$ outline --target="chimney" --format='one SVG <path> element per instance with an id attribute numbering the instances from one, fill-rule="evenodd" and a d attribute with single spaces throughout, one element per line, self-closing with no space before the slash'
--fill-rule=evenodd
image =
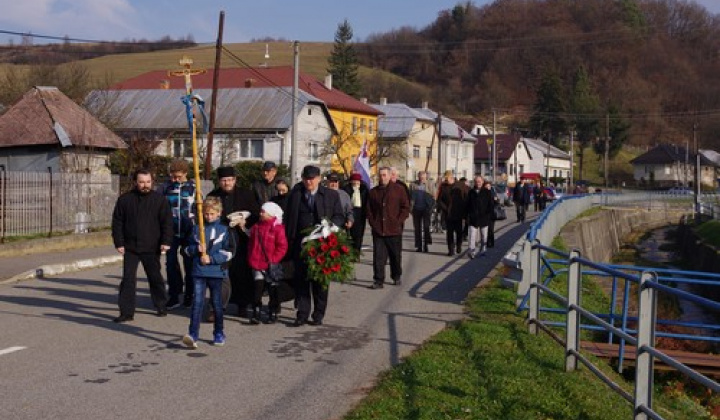
<path id="1" fill-rule="evenodd" d="M 246 88 L 250 88 L 253 87 L 254 83 L 255 83 L 255 79 L 250 78 L 246 78 L 244 84 Z"/>
<path id="2" fill-rule="evenodd" d="M 367 98 L 363 97 L 364 98 L 360 98 L 360 100 L 363 104 L 367 104 L 368 101 Z"/>
<path id="3" fill-rule="evenodd" d="M 427 101 L 422 101 L 421 106 L 422 109 L 428 109 L 429 105 L 429 102 Z"/>
<path id="4" fill-rule="evenodd" d="M 380 105 L 387 105 L 387 98 L 385 97 L 381 97 L 380 100 Z"/>
<path id="5" fill-rule="evenodd" d="M 161 80 L 160 83 L 160 89 L 166 90 L 164 89 L 170 89 L 170 84 L 169 80 Z"/>
<path id="6" fill-rule="evenodd" d="M 324 84 L 325 86 L 328 90 L 332 90 L 332 74 L 329 74 L 325 76 Z"/>

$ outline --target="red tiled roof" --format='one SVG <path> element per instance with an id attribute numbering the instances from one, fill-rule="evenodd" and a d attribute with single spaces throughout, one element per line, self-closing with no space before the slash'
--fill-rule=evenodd
<path id="1" fill-rule="evenodd" d="M 293 85 L 294 71 L 292 67 L 286 66 L 279 67 L 241 68 L 224 68 L 219 71 L 218 89 L 254 87 L 288 87 Z M 370 106 L 352 97 L 337 89 L 327 89 L 324 84 L 313 77 L 301 72 L 299 76 L 299 89 L 322 100 L 328 108 L 369 115 L 381 115 L 382 113 Z M 169 76 L 166 71 L 152 71 L 118 83 L 108 89 L 113 90 L 160 89 L 163 82 L 168 89 L 185 89 L 184 78 L 180 77 Z M 206 73 L 192 77 L 193 89 L 211 89 L 213 84 L 213 70 L 209 68 Z"/>

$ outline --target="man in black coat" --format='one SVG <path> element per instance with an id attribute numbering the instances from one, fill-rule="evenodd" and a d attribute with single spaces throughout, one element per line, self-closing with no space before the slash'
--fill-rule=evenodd
<path id="1" fill-rule="evenodd" d="M 148 279 L 151 297 L 158 316 L 167 316 L 166 306 L 168 299 L 165 282 L 161 274 L 160 255 L 170 249 L 173 238 L 173 220 L 170 206 L 164 196 L 154 191 L 152 174 L 147 169 L 139 169 L 134 176 L 135 187 L 118 198 L 112 217 L 112 234 L 114 245 L 123 258 L 123 274 L 119 292 L 119 301 L 120 316 L 114 319 L 117 324 L 134 320 L 136 301 L 137 271 L 139 263 L 141 263 Z"/>
<path id="2" fill-rule="evenodd" d="M 294 186 L 289 194 L 285 219 L 286 234 L 289 247 L 288 256 L 297 264 L 294 277 L 297 308 L 296 320 L 290 326 L 298 327 L 308 323 L 315 325 L 321 325 L 326 311 L 328 296 L 328 290 L 321 284 L 308 278 L 308 266 L 301 256 L 303 231 L 320 223 L 323 219 L 327 219 L 338 227 L 342 227 L 345 221 L 345 215 L 343 211 L 338 193 L 320 184 L 320 170 L 317 166 L 308 165 L 303 168 L 302 175 L 302 181 Z M 311 312 L 311 297 L 313 307 Z"/>
<path id="3" fill-rule="evenodd" d="M 267 161 L 263 163 L 262 170 L 262 179 L 257 180 L 252 183 L 251 188 L 257 202 L 261 206 L 266 202 L 271 201 L 271 199 L 279 194 L 276 187 L 277 182 L 282 180 L 277 177 L 277 165 L 272 161 Z"/>
<path id="4" fill-rule="evenodd" d="M 525 220 L 527 207 L 530 202 L 530 191 L 525 179 L 521 179 L 514 188 L 513 193 L 513 201 L 515 205 L 516 209 L 517 222 L 522 224 Z"/>
<path id="5" fill-rule="evenodd" d="M 247 261 L 248 229 L 259 219 L 260 207 L 252 191 L 236 186 L 236 173 L 234 167 L 226 166 L 217 168 L 219 187 L 210 192 L 207 196 L 214 196 L 221 199 L 223 207 L 221 218 L 222 222 L 229 225 L 228 214 L 239 211 L 249 211 L 250 215 L 243 225 L 239 225 L 233 230 L 236 247 L 236 252 L 231 262 L 229 273 L 230 278 L 223 281 L 222 296 L 223 305 L 227 306 L 228 302 L 232 302 L 238 305 L 238 314 L 243 316 L 252 311 L 252 298 L 254 291 L 254 284 L 251 271 Z"/>

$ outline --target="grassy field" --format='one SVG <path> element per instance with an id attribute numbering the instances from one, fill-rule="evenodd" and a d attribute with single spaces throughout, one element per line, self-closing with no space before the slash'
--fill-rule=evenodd
<path id="1" fill-rule="evenodd" d="M 410 419 L 417 420 L 455 419 L 552 420 L 571 419 L 623 420 L 632 418 L 632 407 L 585 368 L 569 373 L 564 371 L 564 350 L 544 333 L 535 336 L 528 334 L 523 314 L 518 314 L 514 307 L 515 292 L 499 285 L 498 279 L 494 279 L 488 286 L 478 289 L 467 298 L 468 318 L 448 328 L 431 339 L 419 350 L 383 375 L 375 388 L 345 419 L 350 420 L 381 419 Z M 666 419 L 711 419 L 705 410 L 681 392 L 665 392 L 657 386 L 653 407 Z M 593 282 L 585 280 L 583 286 L 583 304 L 598 310 L 606 307 L 607 298 Z M 590 357 L 608 375 L 628 392 L 632 392 L 633 384 L 615 372 L 602 361 Z M 556 280 L 553 287 L 559 291 L 565 287 L 561 278 Z M 553 246 L 563 246 L 556 241 Z"/>
<path id="2" fill-rule="evenodd" d="M 631 186 L 633 177 L 633 168 L 629 161 L 643 153 L 637 149 L 624 147 L 615 158 L 611 160 L 608 166 L 610 180 L 620 182 L 625 181 L 627 186 Z M 593 149 L 590 147 L 584 150 L 583 170 L 582 179 L 578 170 L 578 159 L 576 154 L 575 161 L 575 179 L 581 179 L 588 180 L 591 184 L 600 186 L 604 184 L 604 174 L 603 157 L 595 153 Z"/>
<path id="3" fill-rule="evenodd" d="M 716 247 L 720 247 L 720 221 L 715 220 L 711 220 L 702 224 L 695 229 L 698 235 L 709 244 Z"/>

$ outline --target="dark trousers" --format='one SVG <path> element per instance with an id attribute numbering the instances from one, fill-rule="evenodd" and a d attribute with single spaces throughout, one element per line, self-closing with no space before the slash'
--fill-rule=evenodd
<path id="1" fill-rule="evenodd" d="M 447 225 L 446 238 L 448 249 L 450 253 L 454 253 L 455 251 L 460 252 L 461 247 L 463 239 L 463 220 L 447 220 Z"/>
<path id="2" fill-rule="evenodd" d="M 349 231 L 352 241 L 353 246 L 356 250 L 360 251 L 363 243 L 363 238 L 365 230 L 366 224 L 366 220 L 363 216 L 362 209 L 358 208 L 353 209 L 354 220 L 353 224 Z"/>
<path id="3" fill-rule="evenodd" d="M 308 269 L 304 261 L 297 264 L 295 279 L 295 289 L 297 308 L 296 318 L 303 321 L 307 321 L 311 313 L 311 300 L 312 302 L 312 320 L 321 322 L 324 318 L 327 306 L 329 293 L 329 286 L 327 290 L 318 282 L 310 280 L 307 275 Z"/>
<path id="4" fill-rule="evenodd" d="M 181 239 L 174 236 L 171 246 L 166 255 L 166 269 L 168 288 L 168 293 L 169 297 L 177 297 L 185 292 L 185 295 L 192 296 L 194 287 L 191 274 L 192 272 L 193 258 L 185 255 L 179 256 L 179 251 Z M 180 264 L 180 259 L 182 259 L 183 271 L 181 271 Z"/>
<path id="5" fill-rule="evenodd" d="M 516 211 L 517 221 L 522 222 L 524 222 L 525 218 L 526 210 L 526 205 L 521 203 L 516 203 L 516 207 L 515 205 Z"/>
<path id="6" fill-rule="evenodd" d="M 413 220 L 415 243 L 415 247 L 420 250 L 432 243 L 431 232 L 430 227 L 432 211 L 430 208 L 422 210 L 413 210 L 412 214 Z"/>
<path id="7" fill-rule="evenodd" d="M 373 279 L 375 283 L 380 284 L 384 283 L 385 277 L 385 266 L 389 257 L 391 277 L 394 280 L 400 280 L 402 275 L 402 235 L 392 236 L 380 236 L 373 234 Z"/>
<path id="8" fill-rule="evenodd" d="M 495 221 L 491 219 L 488 226 L 487 243 L 487 247 L 490 248 L 494 247 L 495 243 L 495 239 L 494 230 Z"/>
<path id="9" fill-rule="evenodd" d="M 161 266 L 159 253 L 136 253 L 126 250 L 123 259 L 123 274 L 119 289 L 119 297 L 118 302 L 121 316 L 134 316 L 136 304 L 137 272 L 139 263 L 142 263 L 145 272 L 148 280 L 151 297 L 153 304 L 157 310 L 165 310 L 168 298 L 165 286 L 165 282 L 161 273 Z"/>

